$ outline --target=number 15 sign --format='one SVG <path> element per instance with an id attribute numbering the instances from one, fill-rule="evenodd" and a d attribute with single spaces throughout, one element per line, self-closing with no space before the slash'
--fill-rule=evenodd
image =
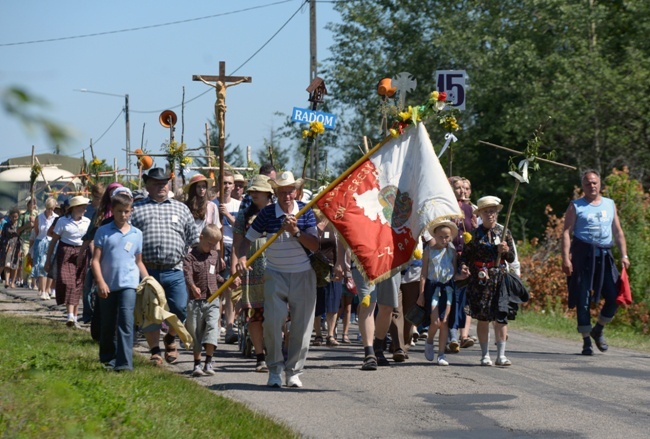
<path id="1" fill-rule="evenodd" d="M 463 110 L 465 109 L 466 95 L 466 72 L 463 70 L 439 70 L 435 72 L 437 90 L 440 92 L 446 91 L 448 99 L 456 109 Z"/>

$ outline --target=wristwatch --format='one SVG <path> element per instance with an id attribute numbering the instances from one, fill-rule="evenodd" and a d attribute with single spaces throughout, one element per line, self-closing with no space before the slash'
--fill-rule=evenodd
<path id="1" fill-rule="evenodd" d="M 293 237 L 298 238 L 300 238 L 301 234 L 300 230 L 294 234 Z"/>

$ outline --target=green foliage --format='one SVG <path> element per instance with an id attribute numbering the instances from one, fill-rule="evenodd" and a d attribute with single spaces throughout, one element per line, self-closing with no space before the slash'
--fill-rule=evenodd
<path id="1" fill-rule="evenodd" d="M 224 158 L 225 162 L 234 167 L 242 167 L 246 166 L 244 155 L 241 145 L 234 146 L 228 141 L 229 135 L 226 133 L 226 139 L 224 150 Z M 213 116 L 213 119 L 209 121 L 210 126 L 209 131 L 209 138 L 211 154 L 216 160 L 212 165 L 218 167 L 219 147 L 218 126 L 216 122 L 216 116 Z M 196 159 L 196 164 L 199 166 L 206 167 L 211 165 L 206 158 L 201 157 Z M 205 156 L 205 140 L 201 140 L 200 146 L 201 148 L 197 155 Z"/>
<path id="2" fill-rule="evenodd" d="M 436 86 L 433 71 L 440 69 L 462 69 L 467 71 L 471 83 L 467 93 L 467 109 L 460 119 L 463 130 L 454 146 L 453 173 L 472 179 L 475 197 L 489 194 L 507 199 L 512 189 L 512 179 L 507 175 L 509 154 L 478 143 L 483 140 L 520 150 L 524 149 L 530 136 L 541 123 L 545 123 L 544 142 L 539 145 L 539 154 L 557 151 L 556 160 L 582 169 L 595 168 L 602 172 L 627 165 L 631 174 L 647 186 L 650 163 L 650 102 L 646 98 L 650 89 L 650 44 L 645 36 L 650 29 L 650 3 L 644 0 L 613 1 L 509 0 L 494 2 L 463 0 L 448 2 L 437 0 L 367 0 L 337 3 L 343 22 L 329 26 L 334 32 L 332 55 L 324 64 L 324 74 L 332 99 L 330 103 L 341 116 L 340 136 L 336 144 L 342 151 L 341 171 L 357 157 L 361 136 L 368 135 L 374 145 L 380 134 L 380 98 L 376 93 L 376 84 L 381 78 L 408 71 L 418 79 L 418 88 L 408 97 L 409 103 L 419 102 Z M 540 170 L 518 196 L 527 203 L 517 203 L 517 214 L 528 219 L 529 234 L 540 237 L 546 224 L 540 213 L 547 205 L 564 210 L 578 173 L 542 163 Z M 515 222 L 513 233 L 522 234 Z"/>
<path id="3" fill-rule="evenodd" d="M 60 322 L 0 315 L 0 347 L 4 354 L 0 359 L 0 382 L 4 383 L 0 397 L 0 429 L 3 437 L 151 437 L 153 431 L 157 437 L 171 438 L 186 437 L 204 437 L 209 430 L 211 437 L 297 437 L 291 431 L 231 400 L 219 396 L 191 381 L 150 365 L 143 358 L 136 355 L 134 372 L 108 373 L 97 359 L 97 348 L 86 331 L 72 331 Z"/>
<path id="4" fill-rule="evenodd" d="M 66 144 L 70 139 L 72 135 L 69 129 L 47 117 L 37 112 L 46 109 L 49 105 L 45 100 L 32 94 L 22 87 L 8 87 L 0 91 L 0 103 L 5 112 L 19 120 L 27 131 L 32 132 L 38 129 L 43 131 L 51 143 L 53 148 L 60 150 L 60 144 Z"/>
<path id="5" fill-rule="evenodd" d="M 638 181 L 631 178 L 627 169 L 621 171 L 615 170 L 604 179 L 604 195 L 613 199 L 616 203 L 620 222 L 625 234 L 628 254 L 631 264 L 629 271 L 630 281 L 634 302 L 645 302 L 650 306 L 650 194 L 644 191 Z M 621 256 L 616 248 L 617 259 Z"/>

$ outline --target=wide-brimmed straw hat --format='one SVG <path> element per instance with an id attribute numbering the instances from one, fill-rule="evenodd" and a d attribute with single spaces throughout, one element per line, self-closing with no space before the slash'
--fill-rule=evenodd
<path id="1" fill-rule="evenodd" d="M 299 190 L 303 186 L 304 182 L 303 178 L 295 179 L 292 171 L 285 171 L 274 179 L 270 179 L 269 182 L 273 189 L 276 189 L 280 187 L 285 187 L 292 186 Z"/>
<path id="2" fill-rule="evenodd" d="M 201 174 L 197 174 L 193 176 L 192 176 L 189 181 L 183 188 L 183 190 L 186 194 L 190 192 L 191 186 L 197 183 L 205 181 L 207 185 L 208 188 L 213 185 L 214 181 L 213 179 L 208 178 Z"/>
<path id="3" fill-rule="evenodd" d="M 142 177 L 144 182 L 145 182 L 146 184 L 149 179 L 165 181 L 169 181 L 171 179 L 171 175 L 165 172 L 165 170 L 161 168 L 151 168 L 153 169 L 149 170 L 148 174 L 144 174 Z"/>
<path id="4" fill-rule="evenodd" d="M 71 208 L 82 205 L 86 205 L 90 203 L 90 201 L 88 198 L 81 196 L 76 196 L 72 198 L 71 198 L 69 202 L 69 208 Z"/>
<path id="5" fill-rule="evenodd" d="M 486 208 L 493 207 L 497 208 L 497 211 L 500 211 L 503 207 L 501 203 L 501 199 L 495 196 L 484 196 L 477 201 L 477 206 L 474 210 L 475 214 L 482 210 Z"/>
<path id="6" fill-rule="evenodd" d="M 429 226 L 429 233 L 433 236 L 436 229 L 443 226 L 448 227 L 451 231 L 451 235 L 455 238 L 458 234 L 458 227 L 453 221 L 449 220 L 441 220 L 443 221 L 436 222 Z"/>
<path id="7" fill-rule="evenodd" d="M 269 182 L 269 177 L 261 174 L 256 175 L 251 179 L 249 187 L 245 190 L 248 192 L 258 191 L 261 192 L 265 192 L 273 194 L 273 189 Z"/>

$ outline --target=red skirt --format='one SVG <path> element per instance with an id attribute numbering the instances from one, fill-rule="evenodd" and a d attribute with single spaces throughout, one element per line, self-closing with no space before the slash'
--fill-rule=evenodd
<path id="1" fill-rule="evenodd" d="M 77 266 L 77 260 L 82 246 L 73 246 L 65 244 L 59 241 L 57 253 L 56 304 L 59 305 L 63 304 L 70 305 L 78 305 L 82 296 L 83 286 L 87 268 L 85 262 Z"/>

